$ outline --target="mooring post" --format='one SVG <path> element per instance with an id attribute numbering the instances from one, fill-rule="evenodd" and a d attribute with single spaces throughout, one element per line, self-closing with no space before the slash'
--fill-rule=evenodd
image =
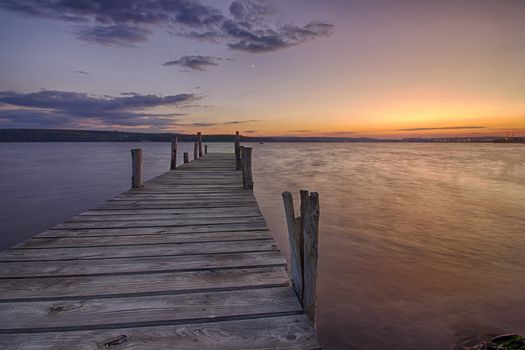
<path id="1" fill-rule="evenodd" d="M 203 146 L 206 147 L 204 149 L 204 153 L 207 154 L 208 152 L 208 145 Z"/>
<path id="2" fill-rule="evenodd" d="M 250 147 L 243 147 L 242 150 L 242 169 L 243 183 L 243 187 L 246 189 L 253 189 L 252 166 L 252 148 Z"/>
<path id="3" fill-rule="evenodd" d="M 194 143 L 194 160 L 197 160 L 198 158 L 198 142 Z"/>
<path id="4" fill-rule="evenodd" d="M 236 168 L 237 170 L 241 170 L 241 163 L 240 138 L 239 131 L 236 131 L 235 140 L 235 150 L 236 164 Z"/>
<path id="5" fill-rule="evenodd" d="M 183 159 L 184 163 L 189 163 L 189 156 L 188 152 L 184 152 L 183 155 Z"/>
<path id="6" fill-rule="evenodd" d="M 199 157 L 202 157 L 203 153 L 202 142 L 202 136 L 201 132 L 199 132 L 197 133 L 198 143 L 198 151 Z"/>
<path id="7" fill-rule="evenodd" d="M 177 145 L 178 141 L 177 137 L 172 137 L 171 142 L 171 157 L 170 170 L 172 170 L 176 169 L 177 157 Z"/>
<path id="8" fill-rule="evenodd" d="M 317 287 L 318 263 L 318 242 L 319 220 L 320 213 L 319 200 L 319 196 L 317 192 L 312 192 L 309 196 L 306 205 L 305 213 L 303 219 L 303 237 L 304 247 L 303 251 L 304 263 L 304 275 L 303 308 L 313 325 L 316 330 L 317 312 L 317 297 L 316 293 Z"/>
<path id="9" fill-rule="evenodd" d="M 288 192 L 283 192 L 282 194 L 289 236 L 291 275 L 292 285 L 300 303 L 302 304 L 303 296 L 303 238 L 299 222 L 300 218 L 296 218 L 295 215 L 292 193 Z"/>
<path id="10" fill-rule="evenodd" d="M 305 312 L 315 329 L 316 325 L 317 301 L 316 297 L 318 254 L 318 239 L 320 206 L 319 205 L 319 196 L 317 192 L 310 193 L 304 189 L 300 191 L 301 202 L 300 217 L 296 218 L 295 215 L 292 194 L 289 192 L 282 192 L 283 200 L 289 235 L 291 258 L 291 273 L 292 285 Z"/>
<path id="11" fill-rule="evenodd" d="M 132 189 L 142 188 L 142 150 L 140 149 L 132 149 L 131 151 L 132 163 L 132 180 L 131 178 Z"/>

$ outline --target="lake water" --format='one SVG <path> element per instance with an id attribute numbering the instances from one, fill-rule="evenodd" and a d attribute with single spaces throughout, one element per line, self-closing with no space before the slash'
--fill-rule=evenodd
<path id="1" fill-rule="evenodd" d="M 525 145 L 497 144 L 392 144 L 353 143 L 349 144 L 295 143 L 281 144 L 253 144 L 255 193 L 273 234 L 284 252 L 288 254 L 287 234 L 280 192 L 290 190 L 297 198 L 299 188 L 320 192 L 321 218 L 318 294 L 319 311 L 318 334 L 325 349 L 461 349 L 464 342 L 494 334 L 513 332 L 525 335 Z M 0 145 L 0 247 L 6 248 L 128 189 L 130 182 L 130 148 L 143 148 L 145 177 L 150 178 L 167 171 L 169 164 L 169 143 L 5 143 Z M 233 144 L 213 144 L 208 145 L 210 152 L 231 151 Z M 182 144 L 182 148 L 192 154 L 192 144 Z"/>

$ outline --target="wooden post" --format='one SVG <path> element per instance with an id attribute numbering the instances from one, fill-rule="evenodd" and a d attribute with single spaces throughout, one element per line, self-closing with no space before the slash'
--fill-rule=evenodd
<path id="1" fill-rule="evenodd" d="M 198 142 L 194 143 L 194 160 L 197 160 L 198 158 Z"/>
<path id="2" fill-rule="evenodd" d="M 206 147 L 204 149 L 204 153 L 207 154 L 208 152 L 208 145 L 203 146 Z"/>
<path id="3" fill-rule="evenodd" d="M 290 263 L 291 267 L 291 273 L 292 285 L 305 312 L 315 329 L 316 327 L 316 319 L 317 305 L 316 301 L 317 273 L 318 249 L 319 216 L 320 210 L 318 193 L 314 192 L 310 193 L 305 190 L 300 190 L 301 202 L 301 216 L 296 219 L 295 215 L 292 194 L 289 192 L 282 192 L 283 200 L 289 235 L 291 259 Z"/>
<path id="4" fill-rule="evenodd" d="M 250 147 L 243 147 L 242 150 L 242 167 L 243 185 L 244 189 L 253 189 L 252 166 L 251 157 L 252 159 L 252 148 Z"/>
<path id="5" fill-rule="evenodd" d="M 199 132 L 197 133 L 198 141 L 198 153 L 199 157 L 202 157 L 203 153 L 202 142 L 202 136 L 201 132 Z"/>
<path id="6" fill-rule="evenodd" d="M 318 242 L 319 220 L 320 215 L 319 196 L 317 192 L 311 192 L 306 203 L 305 215 L 303 219 L 303 235 L 304 247 L 303 251 L 304 263 L 304 270 L 303 277 L 304 281 L 303 302 L 303 309 L 316 330 L 317 312 L 317 298 L 316 298 L 318 262 Z"/>
<path id="7" fill-rule="evenodd" d="M 241 170 L 241 165 L 240 142 L 240 136 L 238 131 L 236 131 L 235 140 L 235 150 L 236 164 L 236 168 L 237 170 Z"/>
<path id="8" fill-rule="evenodd" d="M 140 149 L 132 149 L 131 151 L 132 163 L 132 181 L 131 179 L 132 189 L 142 188 L 142 150 Z"/>
<path id="9" fill-rule="evenodd" d="M 295 214 L 292 194 L 289 192 L 283 192 L 282 194 L 289 236 L 291 275 L 292 285 L 300 303 L 302 304 L 303 296 L 303 238 L 298 220 L 295 216 Z"/>
<path id="10" fill-rule="evenodd" d="M 172 137 L 171 142 L 171 157 L 170 170 L 172 170 L 176 169 L 177 157 L 177 143 L 178 141 L 177 137 Z"/>
<path id="11" fill-rule="evenodd" d="M 183 159 L 184 163 L 189 163 L 189 156 L 188 152 L 184 152 L 183 155 Z"/>

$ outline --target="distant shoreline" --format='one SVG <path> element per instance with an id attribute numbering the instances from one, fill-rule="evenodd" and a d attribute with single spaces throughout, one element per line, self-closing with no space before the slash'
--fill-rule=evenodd
<path id="1" fill-rule="evenodd" d="M 165 133 L 148 133 L 113 131 L 77 130 L 53 129 L 0 129 L 0 142 L 169 142 L 172 137 L 178 137 L 180 142 L 197 142 L 197 136 L 189 134 Z M 397 143 L 401 142 L 416 143 L 525 143 L 525 137 L 511 137 L 503 138 L 495 136 L 469 137 L 412 138 L 394 139 L 371 138 L 363 137 L 358 138 L 346 137 L 311 137 L 289 136 L 271 136 L 257 137 L 241 135 L 241 142 L 337 142 L 341 143 L 362 142 L 386 142 Z M 215 134 L 207 135 L 203 135 L 204 142 L 234 142 L 234 135 Z"/>

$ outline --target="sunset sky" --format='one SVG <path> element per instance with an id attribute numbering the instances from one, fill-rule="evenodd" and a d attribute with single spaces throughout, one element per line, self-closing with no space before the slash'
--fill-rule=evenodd
<path id="1" fill-rule="evenodd" d="M 205 1 L 179 0 L 78 1 L 64 0 L 0 0 L 0 128 L 50 128 L 221 133 L 231 133 L 237 130 L 247 135 L 342 136 L 357 137 L 472 136 L 516 134 L 525 136 L 525 0 L 297 0 Z"/>

